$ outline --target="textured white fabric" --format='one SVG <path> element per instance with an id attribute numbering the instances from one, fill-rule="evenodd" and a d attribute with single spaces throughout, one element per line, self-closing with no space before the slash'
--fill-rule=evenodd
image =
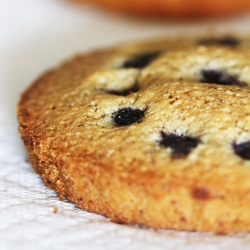
<path id="1" fill-rule="evenodd" d="M 226 236 L 217 236 L 210 234 L 179 232 L 164 230 L 155 230 L 115 224 L 103 217 L 95 214 L 91 214 L 77 208 L 72 203 L 59 201 L 55 193 L 45 187 L 39 176 L 34 173 L 27 159 L 26 152 L 19 137 L 15 109 L 20 93 L 27 87 L 30 82 L 42 72 L 74 53 L 130 40 L 161 35 L 184 33 L 194 33 L 215 28 L 220 31 L 236 30 L 247 31 L 250 24 L 250 16 L 243 16 L 235 18 L 197 22 L 192 21 L 184 23 L 171 21 L 162 21 L 139 19 L 107 13 L 88 8 L 76 8 L 68 3 L 58 0 L 1 0 L 0 5 L 0 128 L 0 250 L 7 250 L 17 249 L 22 250 L 34 249 L 39 250 L 47 249 L 54 250 L 69 249 L 73 250 L 82 249 L 91 249 L 95 250 L 104 249 L 165 249 L 219 250 L 235 249 L 250 249 L 250 234 L 245 234 Z M 54 213 L 56 207 L 58 212 Z"/>

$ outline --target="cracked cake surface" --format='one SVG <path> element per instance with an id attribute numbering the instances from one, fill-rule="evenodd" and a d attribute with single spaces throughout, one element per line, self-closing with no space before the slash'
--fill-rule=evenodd
<path id="1" fill-rule="evenodd" d="M 79 55 L 42 75 L 22 94 L 17 111 L 22 139 L 27 149 L 34 170 L 41 176 L 48 187 L 54 189 L 61 199 L 67 199 L 75 203 L 80 208 L 107 216 L 114 222 L 143 225 L 156 228 L 223 233 L 250 231 L 250 83 L 250 44 L 247 38 L 233 37 L 170 38 L 156 41 L 132 43 Z"/>

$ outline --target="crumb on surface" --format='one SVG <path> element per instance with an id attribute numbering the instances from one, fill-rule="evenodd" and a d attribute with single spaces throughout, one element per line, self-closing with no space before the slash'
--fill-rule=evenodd
<path id="1" fill-rule="evenodd" d="M 56 213 L 54 214 L 58 213 L 59 209 L 56 207 L 54 207 L 53 212 L 54 213 Z"/>

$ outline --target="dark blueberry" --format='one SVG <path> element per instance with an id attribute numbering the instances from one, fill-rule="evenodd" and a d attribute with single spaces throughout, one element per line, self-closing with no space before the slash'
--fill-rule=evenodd
<path id="1" fill-rule="evenodd" d="M 129 108 L 125 108 L 121 109 L 113 114 L 112 117 L 114 124 L 114 125 L 119 126 L 124 126 L 132 124 L 136 122 L 140 122 L 144 116 L 144 112 L 146 111 L 139 109 L 134 109 L 127 107 Z"/>
<path id="2" fill-rule="evenodd" d="M 214 69 L 205 69 L 201 71 L 202 78 L 201 78 L 200 82 L 209 83 L 211 83 L 223 85 L 233 85 L 242 86 L 245 84 L 242 82 L 240 82 L 236 76 L 228 74 L 229 73 L 220 70 Z"/>
<path id="3" fill-rule="evenodd" d="M 139 55 L 123 63 L 122 68 L 142 68 L 146 66 L 150 63 L 158 56 L 159 56 L 160 52 L 153 52 L 155 53 L 150 53 Z"/>
<path id="4" fill-rule="evenodd" d="M 240 41 L 234 37 L 228 36 L 224 36 L 226 37 L 223 37 L 215 39 L 211 38 L 212 39 L 201 39 L 197 41 L 197 44 L 200 45 L 207 45 L 205 46 L 214 45 L 219 45 L 226 46 L 235 47 L 239 45 Z"/>
<path id="5" fill-rule="evenodd" d="M 211 198 L 211 196 L 209 190 L 208 190 L 205 188 L 194 188 L 192 191 L 192 196 L 196 199 L 206 200 L 210 198 Z"/>
<path id="6" fill-rule="evenodd" d="M 235 154 L 236 154 L 242 158 L 248 160 L 250 160 L 250 141 L 249 141 L 247 142 L 246 142 L 238 144 L 233 144 L 233 146 Z"/>
<path id="7" fill-rule="evenodd" d="M 113 89 L 112 91 L 112 89 L 108 90 L 104 90 L 102 91 L 108 94 L 111 94 L 121 96 L 126 96 L 132 93 L 139 91 L 139 89 L 137 85 L 133 86 L 132 88 L 121 90 L 117 90 Z"/>
<path id="8" fill-rule="evenodd" d="M 161 136 L 162 138 L 159 143 L 162 146 L 167 148 L 171 148 L 173 156 L 186 156 L 198 145 L 199 141 L 198 139 L 189 137 L 189 136 L 180 135 L 176 135 L 172 133 L 168 134 L 165 134 L 162 130 L 161 132 Z"/>

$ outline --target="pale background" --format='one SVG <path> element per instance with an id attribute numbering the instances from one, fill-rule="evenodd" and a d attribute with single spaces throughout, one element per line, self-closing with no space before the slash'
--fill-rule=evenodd
<path id="1" fill-rule="evenodd" d="M 186 34 L 197 34 L 210 31 L 237 33 L 235 32 L 250 33 L 250 14 L 232 17 L 198 21 L 175 21 L 144 19 L 109 13 L 89 7 L 78 8 L 61 0 L 0 0 L 0 7 L 0 250 L 27 250 L 31 249 L 40 250 L 46 249 L 55 250 L 68 249 L 72 250 L 85 249 L 99 250 L 104 249 L 144 249 L 148 250 L 159 249 L 225 250 L 230 249 L 238 250 L 250 249 L 250 235 L 246 234 L 223 236 L 217 236 L 210 234 L 191 233 L 162 230 L 145 229 L 131 226 L 117 225 L 102 216 L 91 214 L 77 208 L 71 203 L 59 201 L 55 193 L 44 186 L 40 178 L 33 171 L 27 160 L 27 155 L 19 136 L 17 120 L 15 116 L 15 109 L 20 94 L 38 75 L 69 57 L 77 53 L 122 42 L 146 38 L 155 38 L 159 36 Z M 53 213 L 55 207 L 59 209 L 57 214 Z"/>

